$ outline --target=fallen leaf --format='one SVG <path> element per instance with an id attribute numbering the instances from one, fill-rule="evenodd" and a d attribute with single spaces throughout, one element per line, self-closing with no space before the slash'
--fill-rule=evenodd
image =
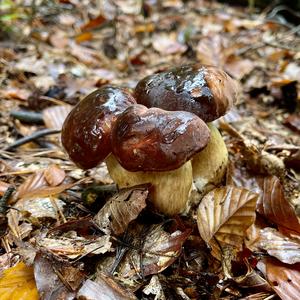
<path id="1" fill-rule="evenodd" d="M 148 196 L 149 190 L 145 187 L 126 189 L 122 190 L 116 195 L 109 199 L 106 203 L 94 218 L 94 221 L 101 230 L 107 234 L 111 234 L 111 230 L 115 235 L 120 235 L 127 229 L 128 225 L 132 220 L 136 219 L 139 214 L 146 206 L 146 199 Z"/>
<path id="2" fill-rule="evenodd" d="M 24 199 L 27 198 L 48 197 L 50 196 L 59 194 L 72 187 L 78 184 L 80 182 L 74 182 L 76 183 L 65 184 L 57 186 L 51 187 L 46 186 L 32 191 L 30 191 L 22 195 L 23 200 Z"/>
<path id="3" fill-rule="evenodd" d="M 0 196 L 3 196 L 7 189 L 10 185 L 8 183 L 1 181 L 0 182 Z"/>
<path id="4" fill-rule="evenodd" d="M 224 69 L 233 77 L 238 80 L 241 80 L 244 76 L 248 74 L 254 69 L 255 65 L 253 61 L 254 60 L 247 59 L 243 59 L 237 56 L 230 56 L 227 60 Z"/>
<path id="5" fill-rule="evenodd" d="M 285 125 L 297 133 L 300 134 L 300 118 L 299 114 L 291 114 L 293 115 L 289 115 L 284 121 L 284 125 Z"/>
<path id="6" fill-rule="evenodd" d="M 68 45 L 69 41 L 65 31 L 59 30 L 57 30 L 57 31 L 50 35 L 49 40 L 50 44 L 55 48 L 59 49 L 63 49 Z"/>
<path id="7" fill-rule="evenodd" d="M 30 95 L 30 91 L 25 89 L 17 88 L 9 88 L 5 90 L 2 90 L 1 93 L 1 97 L 10 99 L 14 99 L 26 101 L 29 97 Z"/>
<path id="8" fill-rule="evenodd" d="M 182 44 L 177 41 L 176 40 L 176 36 L 172 35 L 166 35 L 162 34 L 164 35 L 157 35 L 153 37 L 153 41 L 152 44 L 154 49 L 158 52 L 162 54 L 169 54 L 182 53 L 186 51 L 187 50 L 187 46 Z"/>
<path id="9" fill-rule="evenodd" d="M 141 273 L 144 276 L 160 273 L 168 267 L 178 258 L 181 253 L 183 244 L 189 236 L 191 232 L 190 228 L 184 231 L 177 230 L 171 234 L 165 231 L 161 225 L 151 226 L 150 230 L 145 233 L 136 226 L 134 235 L 137 239 L 136 242 L 140 247 L 138 251 L 133 249 L 128 251 L 123 262 L 118 269 L 118 273 L 122 279 L 134 281 L 139 278 Z"/>
<path id="10" fill-rule="evenodd" d="M 218 188 L 205 195 L 200 204 L 198 209 L 197 218 L 198 228 L 201 236 L 213 249 L 213 255 L 220 259 L 220 250 L 217 243 L 213 239 L 217 240 L 221 247 L 228 245 L 232 246 L 238 250 L 242 250 L 243 243 L 247 228 L 253 224 L 255 219 L 255 209 L 258 196 L 257 194 L 242 188 L 238 188 L 231 186 L 227 186 L 222 188 Z"/>
<path id="11" fill-rule="evenodd" d="M 57 255 L 71 259 L 74 259 L 85 256 L 89 254 L 103 254 L 111 250 L 111 244 L 109 236 L 104 236 L 87 239 L 79 236 L 74 236 L 71 238 L 65 237 L 61 237 L 43 238 L 37 240 L 37 244 L 41 247 L 45 248 L 49 251 Z"/>
<path id="12" fill-rule="evenodd" d="M 264 291 L 264 292 L 268 291 L 272 291 L 271 287 L 267 281 L 255 270 L 254 269 L 249 267 L 248 271 L 244 276 L 234 277 L 233 279 L 238 285 L 240 287 L 244 289 L 254 289 L 257 291 Z"/>
<path id="13" fill-rule="evenodd" d="M 268 227 L 261 230 L 259 239 L 256 246 L 261 249 L 267 251 L 268 254 L 275 257 L 279 260 L 285 263 L 290 264 L 300 263 L 300 237 L 289 238 L 275 229 Z"/>
<path id="14" fill-rule="evenodd" d="M 80 289 L 77 295 L 78 298 L 81 299 L 98 300 L 101 294 L 101 300 L 124 300 L 137 299 L 132 293 L 126 290 L 111 278 L 103 274 L 99 274 L 95 282 L 89 279 L 86 280 L 83 285 Z"/>
<path id="15" fill-rule="evenodd" d="M 202 38 L 199 42 L 197 46 L 197 58 L 201 63 L 211 65 L 217 66 L 222 68 L 224 66 L 226 59 L 225 54 L 225 50 L 224 39 L 219 35 L 213 35 L 215 36 Z"/>
<path id="16" fill-rule="evenodd" d="M 56 186 L 62 183 L 65 178 L 66 175 L 64 170 L 59 167 L 59 166 L 55 164 L 51 164 L 44 172 L 44 175 L 46 180 L 50 186 Z"/>
<path id="17" fill-rule="evenodd" d="M 45 109 L 44 109 L 42 113 L 44 122 L 47 128 L 52 129 L 61 129 L 65 119 L 71 110 L 73 108 L 69 105 L 59 105 L 57 106 L 52 106 Z"/>
<path id="18" fill-rule="evenodd" d="M 94 29 L 102 25 L 106 20 L 106 18 L 102 15 L 101 14 L 97 16 L 97 17 L 90 20 L 85 24 L 82 27 L 81 25 L 81 30 L 84 31 L 85 31 L 89 30 Z"/>
<path id="19" fill-rule="evenodd" d="M 18 187 L 16 196 L 14 197 L 20 198 L 29 193 L 35 190 L 37 190 L 41 188 L 42 187 L 47 186 L 47 183 L 43 171 L 37 171 L 31 175 Z"/>
<path id="20" fill-rule="evenodd" d="M 37 253 L 34 262 L 34 274 L 36 282 L 37 288 L 39 292 L 41 299 L 54 300 L 60 299 L 69 300 L 73 300 L 75 296 L 75 290 L 79 288 L 80 285 L 84 278 L 82 274 L 79 269 L 58 261 L 52 257 L 49 258 L 41 253 Z"/>
<path id="21" fill-rule="evenodd" d="M 62 211 L 65 205 L 65 204 L 62 200 L 55 198 L 48 198 L 50 197 L 42 198 L 38 198 L 38 197 L 33 199 L 29 198 L 21 199 L 14 205 L 14 208 L 17 209 L 22 212 L 26 212 L 30 214 L 30 217 L 39 219 L 48 218 L 56 219 L 59 217 L 59 213 L 58 209 Z"/>
<path id="22" fill-rule="evenodd" d="M 155 299 L 158 300 L 166 300 L 163 290 L 162 286 L 157 275 L 153 275 L 151 278 L 150 282 L 144 287 L 143 292 L 145 294 L 149 296 L 150 294 L 155 296 Z"/>
<path id="23" fill-rule="evenodd" d="M 37 290 L 32 267 L 27 267 L 22 261 L 13 267 L 5 270 L 2 275 L 0 279 L 0 300 L 12 299 L 13 300 L 32 300 L 39 299 L 38 291 Z"/>
<path id="24" fill-rule="evenodd" d="M 93 36 L 94 35 L 90 32 L 84 32 L 76 36 L 75 40 L 77 43 L 81 43 L 83 42 L 92 40 Z"/>
<path id="25" fill-rule="evenodd" d="M 300 224 L 296 214 L 295 210 L 289 202 L 285 198 L 282 186 L 278 178 L 274 176 L 268 176 L 259 181 L 262 193 L 257 205 L 257 210 L 260 214 L 264 216 L 269 220 L 277 224 L 299 233 L 300 233 Z"/>
<path id="26" fill-rule="evenodd" d="M 285 264 L 273 258 L 266 258 L 259 262 L 258 266 L 259 270 L 263 273 L 266 278 L 271 285 L 273 289 L 278 295 L 281 299 L 288 300 L 293 300 L 300 299 L 300 264 L 291 265 Z"/>

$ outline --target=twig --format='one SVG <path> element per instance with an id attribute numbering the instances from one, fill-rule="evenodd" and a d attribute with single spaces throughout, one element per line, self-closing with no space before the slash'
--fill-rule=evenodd
<path id="1" fill-rule="evenodd" d="M 22 145 L 35 140 L 41 137 L 58 133 L 62 130 L 52 129 L 42 129 L 44 130 L 37 131 L 32 134 L 32 135 L 21 138 L 5 148 L 2 150 L 9 151 Z"/>
<path id="2" fill-rule="evenodd" d="M 44 123 L 42 114 L 37 112 L 22 110 L 16 111 L 12 110 L 14 111 L 11 111 L 10 116 L 11 116 L 16 119 L 27 123 L 39 124 L 43 124 Z"/>
<path id="3" fill-rule="evenodd" d="M 7 209 L 7 202 L 11 196 L 12 194 L 15 190 L 15 188 L 11 186 L 9 186 L 0 200 L 0 213 L 5 213 L 5 212 Z"/>

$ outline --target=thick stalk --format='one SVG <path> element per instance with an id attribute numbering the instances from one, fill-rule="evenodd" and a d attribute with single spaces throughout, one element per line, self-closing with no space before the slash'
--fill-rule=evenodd
<path id="1" fill-rule="evenodd" d="M 192 184 L 192 168 L 191 161 L 187 162 L 179 168 L 171 171 L 161 172 L 131 172 L 124 169 L 118 162 L 115 157 L 111 154 L 106 160 L 107 167 L 111 177 L 120 188 L 124 188 L 146 183 L 152 183 L 153 189 L 151 200 L 157 210 L 162 213 L 168 215 L 173 215 L 183 213 L 186 209 L 190 191 Z"/>
<path id="2" fill-rule="evenodd" d="M 198 199 L 200 199 L 209 191 L 220 184 L 223 178 L 227 168 L 228 160 L 228 152 L 224 141 L 220 133 L 216 127 L 211 123 L 207 123 L 208 126 L 211 132 L 210 140 L 207 146 L 200 152 L 194 156 L 192 160 L 193 176 L 193 183 L 197 190 L 198 194 Z"/>

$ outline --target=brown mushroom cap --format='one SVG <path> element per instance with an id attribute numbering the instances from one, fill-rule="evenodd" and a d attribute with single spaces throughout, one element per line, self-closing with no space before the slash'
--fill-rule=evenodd
<path id="1" fill-rule="evenodd" d="M 105 159 L 111 151 L 111 140 L 110 138 L 112 125 L 115 121 L 118 115 L 122 112 L 129 106 L 135 103 L 134 99 L 127 90 L 112 86 L 105 86 L 90 94 L 77 104 L 65 120 L 62 130 L 62 143 L 72 160 L 79 166 L 85 169 L 94 167 Z"/>
<path id="2" fill-rule="evenodd" d="M 140 81 L 137 85 L 135 89 L 134 95 L 138 103 L 142 104 L 148 107 L 156 107 L 170 111 L 186 111 L 194 113 L 206 122 L 210 122 L 224 115 L 229 108 L 235 103 L 238 92 L 238 86 L 236 81 L 223 71 L 215 67 L 198 64 L 192 64 L 171 69 L 167 71 L 148 76 Z"/>
<path id="3" fill-rule="evenodd" d="M 187 161 L 195 154 L 203 149 L 207 144 L 209 140 L 210 134 L 208 127 L 202 120 L 192 113 L 180 111 L 167 111 L 157 108 L 152 108 L 148 109 L 142 105 L 133 105 L 128 108 L 119 116 L 114 125 L 112 131 L 112 151 L 116 158 L 123 168 L 129 171 L 167 171 L 177 169 Z"/>

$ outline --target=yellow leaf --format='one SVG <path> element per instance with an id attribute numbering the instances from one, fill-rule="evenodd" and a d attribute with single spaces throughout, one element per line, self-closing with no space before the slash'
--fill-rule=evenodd
<path id="1" fill-rule="evenodd" d="M 39 299 L 39 297 L 35 282 L 34 275 L 32 267 L 27 267 L 22 261 L 15 266 L 11 268 L 4 271 L 0 280 L 0 300 L 32 300 Z"/>

